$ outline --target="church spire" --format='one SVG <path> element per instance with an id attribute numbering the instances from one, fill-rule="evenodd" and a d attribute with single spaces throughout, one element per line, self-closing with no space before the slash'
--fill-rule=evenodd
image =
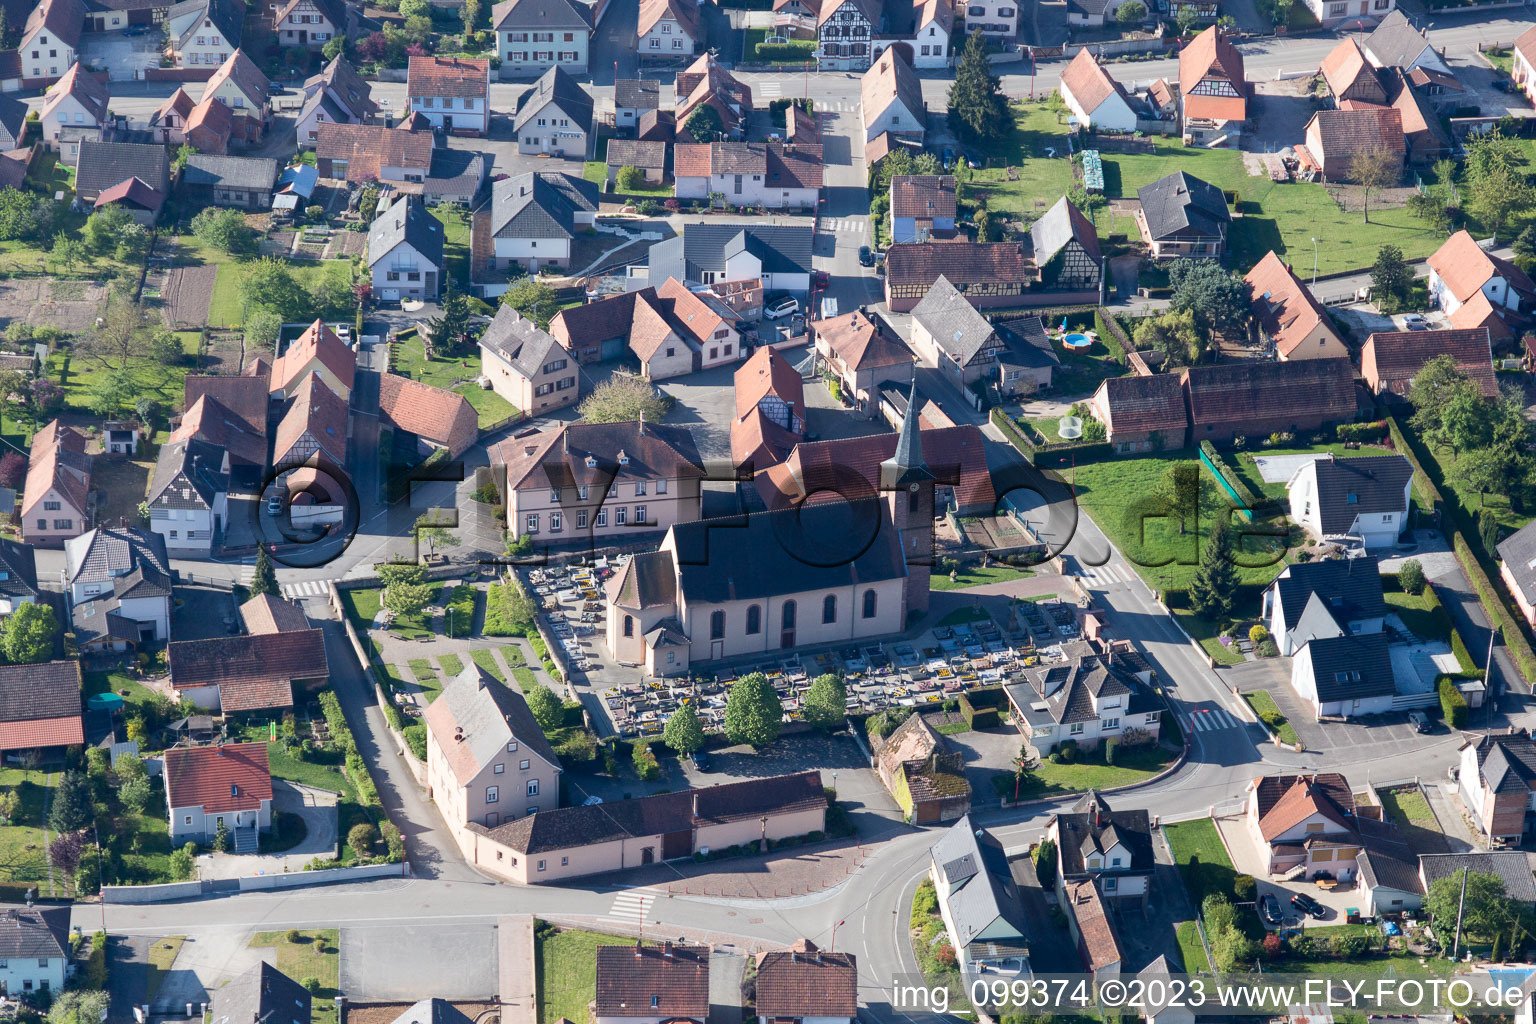
<path id="1" fill-rule="evenodd" d="M 897 446 L 892 457 L 881 464 L 881 489 L 891 490 L 934 480 L 935 476 L 929 470 L 923 457 L 920 432 L 918 422 L 917 391 L 914 380 L 909 396 L 907 411 L 902 424 Z"/>

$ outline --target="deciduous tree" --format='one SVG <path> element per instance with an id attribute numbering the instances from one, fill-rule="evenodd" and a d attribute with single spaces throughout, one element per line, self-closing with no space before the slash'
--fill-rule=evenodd
<path id="1" fill-rule="evenodd" d="M 813 681 L 806 695 L 802 709 L 802 715 L 806 722 L 824 731 L 830 731 L 838 727 L 846 720 L 847 710 L 846 686 L 838 676 L 828 673 L 819 676 Z"/>
<path id="2" fill-rule="evenodd" d="M 724 131 L 724 123 L 718 111 L 708 104 L 700 104 L 686 119 L 683 126 L 696 143 L 717 142 Z"/>
<path id="3" fill-rule="evenodd" d="M 1493 872 L 1465 872 L 1465 901 L 1462 900 L 1463 872 L 1457 872 L 1432 881 L 1424 900 L 1424 907 L 1434 920 L 1436 932 L 1442 936 L 1442 943 L 1449 944 L 1459 917 L 1462 929 L 1464 946 L 1466 934 L 1489 939 L 1506 926 L 1516 915 L 1501 877 Z"/>
<path id="4" fill-rule="evenodd" d="M 525 317 L 532 320 L 542 329 L 546 329 L 557 310 L 558 299 L 553 288 L 538 278 L 530 276 L 520 279 L 503 293 L 501 303 L 509 306 Z"/>
<path id="5" fill-rule="evenodd" d="M 246 315 L 259 310 L 266 310 L 275 314 L 284 322 L 300 322 L 311 309 L 312 296 L 294 276 L 287 262 L 273 257 L 263 257 L 245 266 L 242 288 Z"/>
<path id="6" fill-rule="evenodd" d="M 426 578 L 424 566 L 413 563 L 382 563 L 377 568 L 377 573 L 384 587 L 380 600 L 384 607 L 397 615 L 409 617 L 419 613 L 432 598 L 435 588 Z"/>
<path id="7" fill-rule="evenodd" d="M 1402 176 L 1402 161 L 1389 150 L 1382 148 L 1372 148 L 1356 154 L 1350 161 L 1349 175 L 1356 183 L 1361 191 L 1365 221 L 1369 223 L 1369 203 L 1372 194 L 1386 188 L 1394 187 L 1400 184 Z"/>
<path id="8" fill-rule="evenodd" d="M 680 755 L 690 754 L 702 747 L 705 741 L 702 725 L 691 702 L 679 708 L 669 716 L 663 729 L 662 738 L 669 747 Z"/>
<path id="9" fill-rule="evenodd" d="M 529 708 L 540 727 L 547 733 L 555 730 L 562 726 L 564 713 L 563 705 L 560 699 L 549 687 L 535 682 L 528 690 L 525 696 Z"/>
<path id="10" fill-rule="evenodd" d="M 758 749 L 771 745 L 778 737 L 782 726 L 782 706 L 776 693 L 761 672 L 753 672 L 739 679 L 733 684 L 728 696 L 724 722 L 726 735 L 732 743 L 746 743 Z"/>
<path id="11" fill-rule="evenodd" d="M 1175 310 L 1192 312 L 1207 337 L 1211 331 L 1234 328 L 1247 322 L 1249 305 L 1242 279 L 1224 270 L 1216 260 L 1175 260 L 1170 270 L 1171 306 Z"/>
<path id="12" fill-rule="evenodd" d="M 4 654 L 6 661 L 15 664 L 27 664 L 45 661 L 52 656 L 60 627 L 52 606 L 42 602 L 28 602 L 17 605 L 0 627 L 0 651 Z"/>
<path id="13" fill-rule="evenodd" d="M 206 207 L 193 218 L 191 224 L 192 233 L 202 242 L 225 253 L 238 254 L 249 252 L 254 248 L 255 234 L 246 224 L 243 216 L 233 209 Z"/>
<path id="14" fill-rule="evenodd" d="M 647 421 L 656 422 L 661 420 L 670 409 L 670 403 L 658 394 L 652 384 L 639 377 L 615 375 L 598 385 L 587 398 L 581 402 L 578 411 L 584 421 L 594 423 L 637 421 L 643 415 Z"/>

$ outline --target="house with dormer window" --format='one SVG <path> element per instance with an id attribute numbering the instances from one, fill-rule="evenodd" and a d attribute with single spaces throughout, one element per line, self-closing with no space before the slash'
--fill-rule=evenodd
<path id="1" fill-rule="evenodd" d="M 1368 549 L 1393 545 L 1406 527 L 1411 503 L 1412 466 L 1405 456 L 1396 455 L 1345 458 L 1328 455 L 1309 461 L 1297 469 L 1287 484 L 1291 519 L 1302 525 L 1312 537 L 1326 541 L 1358 542 Z"/>
<path id="2" fill-rule="evenodd" d="M 1218 26 L 1212 26 L 1193 39 L 1179 54 L 1180 103 L 1183 137 L 1186 145 L 1220 145 L 1236 148 L 1246 117 L 1249 88 L 1245 78 L 1243 58 L 1229 37 Z"/>
<path id="3" fill-rule="evenodd" d="M 1380 633 L 1384 629 L 1385 605 L 1379 567 L 1375 558 L 1368 556 L 1354 559 L 1320 559 L 1286 566 L 1263 592 L 1261 618 L 1275 641 L 1281 656 L 1293 656 L 1306 639 L 1298 630 L 1303 624 L 1303 614 L 1315 599 L 1348 634 Z"/>
<path id="4" fill-rule="evenodd" d="M 1118 907 L 1129 910 L 1142 909 L 1155 868 L 1149 813 L 1144 808 L 1114 810 L 1100 794 L 1091 789 L 1067 811 L 1053 815 L 1047 826 L 1047 836 L 1056 846 L 1058 862 L 1057 879 L 1058 893 L 1063 892 L 1065 885 L 1091 880 L 1105 898 L 1116 901 Z"/>
<path id="5" fill-rule="evenodd" d="M 1357 868 L 1356 860 L 1362 845 L 1354 797 L 1347 778 L 1337 773 L 1260 776 L 1249 784 L 1245 821 L 1251 836 L 1261 850 L 1267 851 L 1268 871 L 1271 875 L 1286 875 L 1301 868 L 1304 877 L 1310 879 L 1325 871 L 1341 882 L 1352 880 Z"/>
<path id="6" fill-rule="evenodd" d="M 1005 695 L 1012 709 L 1013 721 L 1030 745 L 1043 757 L 1068 739 L 1080 746 L 1094 746 L 1103 738 L 1123 736 L 1132 729 L 1149 732 L 1154 741 L 1160 731 L 1163 702 L 1145 685 L 1151 678 L 1150 668 L 1129 649 L 1108 648 L 1101 652 L 1082 642 L 1063 649 L 1069 660 L 1026 670 L 1024 681 L 1005 687 Z"/>

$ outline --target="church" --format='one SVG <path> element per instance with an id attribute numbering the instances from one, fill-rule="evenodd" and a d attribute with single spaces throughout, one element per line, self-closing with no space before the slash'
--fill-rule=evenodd
<path id="1" fill-rule="evenodd" d="M 933 550 L 934 478 L 924 459 L 917 417 L 906 417 L 893 456 L 881 463 L 879 492 L 841 501 L 813 501 L 775 510 L 674 524 L 657 551 L 637 555 L 609 582 L 606 595 L 608 652 L 619 663 L 640 666 L 651 676 L 683 675 L 699 663 L 808 646 L 861 640 L 904 633 L 910 613 L 927 611 Z"/>

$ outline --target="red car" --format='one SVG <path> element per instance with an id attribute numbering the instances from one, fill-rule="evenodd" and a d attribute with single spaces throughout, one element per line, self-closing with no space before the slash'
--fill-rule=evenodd
<path id="1" fill-rule="evenodd" d="M 830 275 L 828 271 L 824 270 L 815 270 L 813 276 L 813 284 L 816 289 L 824 289 L 830 286 Z"/>

